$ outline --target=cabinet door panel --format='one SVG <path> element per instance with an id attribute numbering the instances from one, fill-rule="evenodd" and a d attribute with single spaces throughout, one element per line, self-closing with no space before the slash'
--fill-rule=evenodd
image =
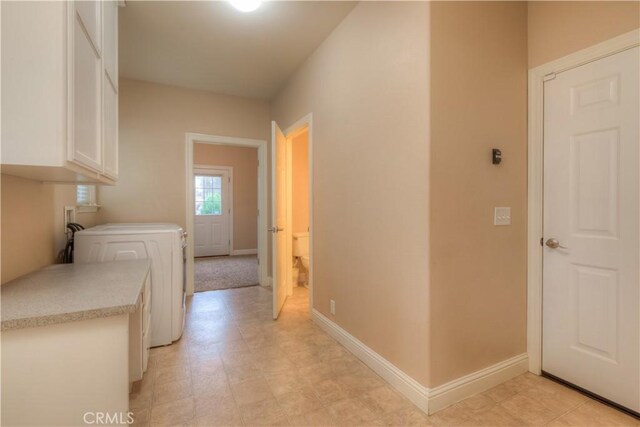
<path id="1" fill-rule="evenodd" d="M 118 62 L 117 53 L 118 41 L 117 37 L 118 19 L 118 2 L 111 0 L 107 0 L 103 2 L 104 23 L 104 51 L 103 55 L 104 61 L 104 66 L 109 79 L 117 92 L 118 84 Z"/>
<path id="2" fill-rule="evenodd" d="M 115 180 L 118 176 L 118 96 L 111 84 L 107 79 L 105 73 L 104 90 L 104 124 L 105 128 L 103 144 L 104 148 L 104 174 Z"/>
<path id="3" fill-rule="evenodd" d="M 76 16 L 73 31 L 73 70 L 71 78 L 72 90 L 72 126 L 69 144 L 68 160 L 76 162 L 100 172 L 102 171 L 101 99 L 102 71 L 101 62 Z"/>
<path id="4" fill-rule="evenodd" d="M 84 0 L 74 1 L 75 9 L 77 14 L 76 19 L 79 18 L 88 35 L 93 46 L 95 47 L 96 51 L 100 53 L 102 49 L 101 30 L 101 1 Z"/>

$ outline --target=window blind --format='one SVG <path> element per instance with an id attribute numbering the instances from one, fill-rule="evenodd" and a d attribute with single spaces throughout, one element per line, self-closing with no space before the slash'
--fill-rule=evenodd
<path id="1" fill-rule="evenodd" d="M 77 205 L 95 205 L 95 186 L 89 185 L 78 185 L 77 188 L 77 202 L 76 200 Z"/>

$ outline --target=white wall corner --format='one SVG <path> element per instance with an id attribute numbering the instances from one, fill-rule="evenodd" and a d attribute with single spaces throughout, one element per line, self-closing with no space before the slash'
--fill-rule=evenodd
<path id="1" fill-rule="evenodd" d="M 432 414 L 436 412 L 469 397 L 487 390 L 528 371 L 528 355 L 524 353 L 475 372 L 429 390 L 428 395 L 429 409 L 429 413 Z"/>
<path id="2" fill-rule="evenodd" d="M 324 330 L 344 346 L 357 357 L 390 384 L 398 391 L 426 413 L 429 413 L 428 398 L 428 389 L 384 358 L 315 309 L 312 309 L 312 319 Z"/>
<path id="3" fill-rule="evenodd" d="M 239 249 L 235 250 L 235 248 L 232 253 L 232 256 L 251 255 L 257 255 L 258 251 L 257 247 L 256 249 Z"/>

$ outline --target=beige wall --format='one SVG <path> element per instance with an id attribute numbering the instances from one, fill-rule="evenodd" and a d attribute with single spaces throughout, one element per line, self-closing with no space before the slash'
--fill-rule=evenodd
<path id="1" fill-rule="evenodd" d="M 185 160 L 185 132 L 270 140 L 269 106 L 267 102 L 134 80 L 120 79 L 119 96 L 120 177 L 117 186 L 102 188 L 100 201 L 103 205 L 99 218 L 103 222 L 171 222 L 186 227 Z"/>
<path id="2" fill-rule="evenodd" d="M 273 116 L 284 129 L 308 113 L 313 112 L 313 229 L 314 307 L 398 367 L 423 384 L 427 384 L 428 352 L 428 181 L 429 175 L 428 90 L 428 7 L 426 3 L 398 2 L 361 2 L 355 8 L 293 76 L 272 103 Z M 329 299 L 336 300 L 336 316 L 330 316 Z"/>
<path id="3" fill-rule="evenodd" d="M 431 387 L 437 386 L 526 351 L 526 287 L 527 111 L 527 7 L 525 2 L 433 2 L 431 12 L 431 218 L 431 262 Z M 510 206 L 512 210 L 512 226 L 493 227 L 493 209 L 498 206 Z M 502 149 L 504 162 L 499 166 L 491 165 L 491 151 L 493 147 Z"/>
<path id="4" fill-rule="evenodd" d="M 195 143 L 194 148 L 194 165 L 229 166 L 233 168 L 233 246 L 234 250 L 247 249 L 257 249 L 257 182 L 258 178 L 257 169 L 257 148 L 237 147 Z"/>
<path id="5" fill-rule="evenodd" d="M 304 132 L 292 139 L 292 229 L 293 233 L 304 232 L 308 231 L 309 223 L 309 173 L 308 150 L 308 133 Z"/>
<path id="6" fill-rule="evenodd" d="M 540 65 L 640 27 L 640 2 L 636 1 L 529 1 L 528 6 L 528 19 L 529 37 L 528 41 L 529 55 L 528 59 L 530 68 Z"/>
<path id="7" fill-rule="evenodd" d="M 64 206 L 75 206 L 76 185 L 53 185 L 1 174 L 1 282 L 5 283 L 15 278 L 55 262 L 58 252 L 64 248 L 66 241 L 63 212 Z M 96 214 L 85 213 L 76 215 L 76 221 L 88 227 L 96 224 Z"/>

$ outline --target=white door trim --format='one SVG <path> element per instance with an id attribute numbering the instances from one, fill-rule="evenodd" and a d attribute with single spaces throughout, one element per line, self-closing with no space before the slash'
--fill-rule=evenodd
<path id="1" fill-rule="evenodd" d="M 540 375 L 542 366 L 542 247 L 539 240 L 543 237 L 543 169 L 544 81 L 559 73 L 640 45 L 640 29 L 616 37 L 529 70 L 528 97 L 528 220 L 527 311 L 527 350 L 529 358 L 529 371 Z"/>
<path id="2" fill-rule="evenodd" d="M 309 304 L 310 310 L 314 309 L 313 300 L 313 282 L 314 260 L 314 233 L 313 218 L 314 206 L 313 202 L 314 198 L 313 187 L 314 168 L 313 163 L 313 113 L 309 113 L 290 126 L 284 131 L 284 135 L 289 138 L 294 136 L 306 129 L 308 133 L 308 153 L 309 187 L 308 192 L 309 214 L 309 272 L 308 270 Z"/>
<path id="3" fill-rule="evenodd" d="M 260 260 L 259 271 L 259 284 L 266 287 L 269 283 L 268 279 L 267 220 L 267 141 L 254 139 L 211 135 L 187 132 L 185 136 L 186 200 L 186 230 L 187 234 L 186 261 L 186 291 L 187 295 L 192 295 L 194 291 L 194 241 L 193 237 L 194 219 L 192 214 L 193 198 L 193 173 L 194 169 L 193 158 L 193 150 L 195 142 L 207 144 L 236 146 L 257 148 L 258 155 L 258 256 Z"/>
<path id="4" fill-rule="evenodd" d="M 198 165 L 197 165 L 194 165 L 194 172 L 192 176 L 192 180 L 194 175 L 201 174 L 215 173 L 219 171 L 227 174 L 229 178 L 227 189 L 228 193 L 227 198 L 229 205 L 229 217 L 228 221 L 229 233 L 229 256 L 234 255 L 233 227 L 234 223 L 233 218 L 234 213 L 233 206 L 233 167 L 229 166 Z M 192 216 L 196 215 L 194 211 L 195 204 L 192 203 Z"/>

